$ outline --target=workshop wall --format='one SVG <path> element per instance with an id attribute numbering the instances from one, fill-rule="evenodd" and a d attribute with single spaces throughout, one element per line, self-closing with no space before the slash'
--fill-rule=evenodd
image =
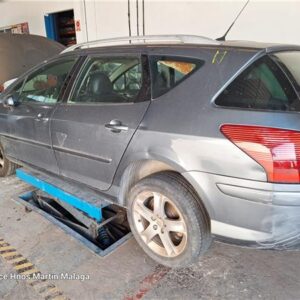
<path id="1" fill-rule="evenodd" d="M 102 0 L 42 1 L 11 0 L 0 3 L 0 28 L 7 26 L 28 21 L 30 33 L 42 35 L 46 35 L 44 20 L 44 14 L 52 13 L 70 9 L 74 10 L 75 20 L 80 20 L 80 30 L 76 32 L 77 42 L 102 38 L 124 36 L 129 35 L 129 20 L 132 35 L 142 34 L 144 30 L 146 34 L 196 34 L 215 38 L 223 35 L 246 1 L 205 1 L 197 0 L 183 1 L 175 0 L 144 0 L 144 10 L 142 0 L 129 0 L 130 14 L 128 19 L 128 0 Z M 229 34 L 227 39 L 238 39 L 262 41 L 292 43 L 300 44 L 300 36 L 298 32 L 300 21 L 298 14 L 300 7 L 300 1 L 269 1 L 251 0 L 249 4 Z"/>
<path id="2" fill-rule="evenodd" d="M 207 36 L 213 38 L 219 37 L 223 35 L 244 5 L 246 1 L 176 1 L 169 0 L 161 1 L 155 1 L 147 0 L 145 12 L 146 34 L 171 33 L 187 33 Z M 228 35 L 228 39 L 256 40 L 257 41 L 272 42 L 295 43 L 300 44 L 300 36 L 298 32 L 300 25 L 299 10 L 300 12 L 300 1 L 289 1 L 251 0 Z"/>

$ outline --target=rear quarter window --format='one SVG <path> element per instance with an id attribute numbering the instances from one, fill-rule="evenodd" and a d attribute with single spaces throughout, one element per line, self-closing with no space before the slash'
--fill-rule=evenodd
<path id="1" fill-rule="evenodd" d="M 226 107 L 265 110 L 294 111 L 300 111 L 300 102 L 293 86 L 281 68 L 268 56 L 265 56 L 255 62 L 238 76 L 233 82 L 229 84 L 217 98 L 215 101 L 215 105 Z"/>
<path id="2" fill-rule="evenodd" d="M 299 94 L 300 90 L 300 51 L 282 51 L 284 52 L 279 52 L 272 55 L 276 60 L 278 64 L 279 64 L 292 80 L 295 87 Z"/>
<path id="3" fill-rule="evenodd" d="M 197 70 L 204 65 L 204 61 L 202 60 L 188 58 L 184 58 L 159 56 L 153 56 L 150 60 L 151 65 L 152 91 L 152 97 L 156 98 L 166 93 L 172 89 L 186 79 Z"/>

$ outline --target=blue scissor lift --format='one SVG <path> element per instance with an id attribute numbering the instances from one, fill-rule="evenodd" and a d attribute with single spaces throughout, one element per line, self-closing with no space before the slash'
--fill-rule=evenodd
<path id="1" fill-rule="evenodd" d="M 124 236 L 122 237 L 122 230 L 118 226 L 114 226 L 113 230 L 121 238 L 115 239 L 106 227 L 119 219 L 123 220 L 127 218 L 122 215 L 122 210 L 117 210 L 115 214 L 109 214 L 105 219 L 103 216 L 103 210 L 111 205 L 110 202 L 103 200 L 99 192 L 77 184 L 63 180 L 59 177 L 27 169 L 18 169 L 16 172 L 17 177 L 23 181 L 34 187 L 34 190 L 19 197 L 28 202 L 32 201 L 45 212 L 49 213 L 57 219 L 89 239 L 97 242 L 104 249 L 110 246 L 114 240 L 118 244 L 127 239 L 129 231 L 124 230 Z"/>

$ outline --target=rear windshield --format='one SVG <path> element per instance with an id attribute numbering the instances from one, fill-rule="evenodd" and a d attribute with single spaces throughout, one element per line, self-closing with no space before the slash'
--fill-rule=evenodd
<path id="1" fill-rule="evenodd" d="M 269 57 L 265 56 L 254 63 L 237 77 L 218 97 L 215 102 L 219 106 L 243 108 L 248 109 L 269 110 L 292 111 L 300 111 L 300 102 L 293 86 L 279 65 Z"/>

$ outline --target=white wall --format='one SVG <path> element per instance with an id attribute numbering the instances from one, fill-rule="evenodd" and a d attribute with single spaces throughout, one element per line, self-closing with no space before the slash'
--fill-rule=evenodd
<path id="1" fill-rule="evenodd" d="M 28 21 L 30 33 L 45 35 L 44 14 L 70 9 L 74 9 L 75 19 L 81 20 L 81 31 L 76 33 L 78 42 L 95 39 L 128 35 L 127 0 L 85 0 L 87 21 L 85 26 L 84 0 L 73 0 L 30 1 L 22 0 L 18 1 L 10 0 L 4 2 L 0 0 L 0 27 Z M 179 33 L 203 35 L 214 38 L 222 36 L 246 1 L 201 1 L 191 0 L 187 1 L 179 0 L 145 0 L 145 16 L 146 34 L 171 34 Z M 300 10 L 300 1 L 269 1 L 251 0 L 249 5 L 242 14 L 228 36 L 228 39 L 238 39 L 275 42 L 295 43 L 300 44 L 300 36 L 299 32 L 300 24 L 299 14 Z M 132 35 L 137 34 L 136 0 L 130 0 Z M 142 31 L 142 0 L 139 0 L 139 14 L 140 34 Z M 86 33 L 86 25 L 88 29 Z"/>
<path id="2" fill-rule="evenodd" d="M 146 5 L 146 34 L 173 33 L 185 33 L 202 35 L 214 38 L 222 36 L 240 10 L 247 1 L 173 1 L 169 0 L 161 1 L 147 0 Z M 300 36 L 299 32 L 300 24 L 300 20 L 299 16 L 300 10 L 300 1 L 265 1 L 251 0 L 249 4 L 244 11 L 228 35 L 228 39 L 237 39 L 263 41 L 292 43 L 296 43 L 300 44 Z"/>

